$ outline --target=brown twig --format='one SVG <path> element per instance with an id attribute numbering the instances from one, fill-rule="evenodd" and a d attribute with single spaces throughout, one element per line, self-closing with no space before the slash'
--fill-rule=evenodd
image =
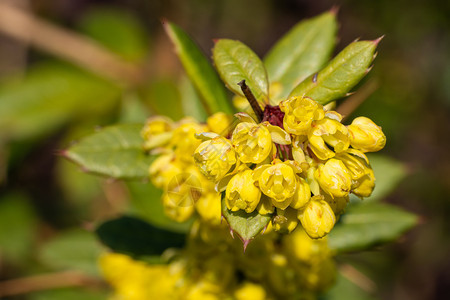
<path id="1" fill-rule="evenodd" d="M 365 84 L 353 95 L 348 98 L 342 103 L 337 107 L 336 111 L 342 115 L 344 120 L 364 102 L 373 92 L 375 92 L 379 85 L 376 80 L 370 80 Z"/>
<path id="2" fill-rule="evenodd" d="M 252 108 L 254 112 L 257 117 L 260 123 L 263 117 L 263 112 L 258 102 L 248 86 L 246 84 L 245 80 L 243 80 L 238 83 L 237 83 L 240 87 L 242 91 Z"/>
<path id="3" fill-rule="evenodd" d="M 66 29 L 60 28 L 32 15 L 27 12 L 1 1 L 0 2 L 0 31 L 7 35 L 25 43 L 29 44 L 82 67 L 100 75 L 120 82 L 126 85 L 134 84 L 140 80 L 141 76 L 141 71 L 137 66 L 125 61 L 96 42 L 86 37 Z"/>
<path id="4" fill-rule="evenodd" d="M 80 286 L 100 287 L 103 283 L 98 279 L 77 271 L 66 271 L 62 272 L 39 275 L 0 282 L 0 298 L 10 296 L 29 293 L 32 292 L 57 288 Z"/>

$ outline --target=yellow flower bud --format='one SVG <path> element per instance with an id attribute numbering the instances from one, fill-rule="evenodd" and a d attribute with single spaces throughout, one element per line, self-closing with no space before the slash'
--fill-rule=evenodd
<path id="1" fill-rule="evenodd" d="M 193 157 L 196 164 L 202 174 L 212 181 L 217 182 L 226 175 L 231 168 L 236 162 L 236 153 L 230 142 L 225 138 L 219 136 L 208 141 L 201 143 L 194 153 Z"/>
<path id="2" fill-rule="evenodd" d="M 330 251 L 327 244 L 327 238 L 315 239 L 310 238 L 302 227 L 299 227 L 291 234 L 283 237 L 283 245 L 288 255 L 293 258 L 294 261 L 296 261 L 307 264 L 316 263 L 330 256 Z"/>
<path id="3" fill-rule="evenodd" d="M 350 139 L 350 143 L 353 148 L 360 150 L 363 152 L 375 152 L 381 150 L 385 146 L 386 142 L 386 137 L 382 131 L 381 127 L 377 126 L 373 121 L 368 118 L 364 117 L 359 117 L 354 119 L 351 125 L 347 126 L 349 133 Z"/>
<path id="4" fill-rule="evenodd" d="M 247 122 L 241 122 L 236 127 L 232 136 L 232 143 L 235 147 L 241 161 L 245 163 L 260 163 L 268 157 L 272 149 L 272 142 L 271 135 L 267 127 L 260 125 Z"/>
<path id="5" fill-rule="evenodd" d="M 141 135 L 144 140 L 144 148 L 148 150 L 148 149 L 152 149 L 156 147 L 160 147 L 166 145 L 170 140 L 172 136 L 172 131 L 174 127 L 173 121 L 167 117 L 161 116 L 156 116 L 148 119 L 145 125 L 141 131 Z"/>
<path id="6" fill-rule="evenodd" d="M 369 160 L 364 153 L 354 149 L 348 149 L 347 151 L 337 154 L 335 158 L 341 160 L 347 168 L 352 180 L 355 181 L 362 177 L 370 172 Z"/>
<path id="7" fill-rule="evenodd" d="M 259 203 L 261 196 L 261 192 L 259 188 L 254 185 L 255 181 L 253 178 L 253 171 L 249 169 L 243 171 L 238 173 L 232 177 L 228 184 L 226 189 L 225 202 L 228 208 L 233 211 L 244 210 L 248 213 L 253 212 Z"/>
<path id="8" fill-rule="evenodd" d="M 335 264 L 333 259 L 329 257 L 318 262 L 313 264 L 307 264 L 297 265 L 296 269 L 299 274 L 299 285 L 309 291 L 316 292 L 314 293 L 322 292 L 326 290 L 334 283 L 337 273 Z"/>
<path id="9" fill-rule="evenodd" d="M 281 233 L 291 233 L 297 226 L 299 221 L 297 217 L 297 210 L 291 208 L 287 208 L 286 210 L 277 209 L 277 215 L 273 218 L 272 222 L 274 230 Z"/>
<path id="10" fill-rule="evenodd" d="M 363 177 L 359 178 L 355 184 L 355 188 L 352 189 L 352 193 L 360 197 L 369 197 L 372 193 L 373 190 L 375 186 L 375 177 L 372 169 L 369 169 L 369 172 L 365 175 Z"/>
<path id="11" fill-rule="evenodd" d="M 335 197 L 333 198 L 329 195 L 325 193 L 323 196 L 324 196 L 324 200 L 329 204 L 333 211 L 335 215 L 336 216 L 341 215 L 344 211 L 349 201 L 349 197 L 348 195 L 343 197 Z"/>
<path id="12" fill-rule="evenodd" d="M 266 298 L 266 293 L 264 289 L 261 285 L 249 282 L 245 282 L 239 286 L 234 293 L 236 300 L 265 300 Z"/>
<path id="13" fill-rule="evenodd" d="M 175 149 L 175 154 L 177 158 L 184 161 L 188 163 L 192 163 L 192 156 L 197 147 L 200 145 L 201 141 L 195 137 L 195 134 L 205 132 L 207 131 L 207 126 L 200 124 L 196 121 L 187 117 L 179 122 L 181 125 L 173 131 L 173 135 L 171 140 L 171 144 Z"/>
<path id="14" fill-rule="evenodd" d="M 326 163 L 319 166 L 314 175 L 318 182 L 321 188 L 332 197 L 342 197 L 347 196 L 351 189 L 351 179 L 350 174 L 348 170 L 345 166 L 342 161 L 335 159 L 329 159 Z"/>
<path id="15" fill-rule="evenodd" d="M 309 98 L 305 97 L 293 97 L 280 103 L 280 108 L 285 114 L 283 121 L 283 125 L 285 130 L 291 134 L 300 135 L 306 135 L 311 127 L 311 122 L 315 120 L 320 120 L 324 118 L 324 111 L 322 106 L 315 101 Z"/>
<path id="16" fill-rule="evenodd" d="M 346 150 L 349 146 L 349 136 L 347 128 L 338 121 L 327 117 L 321 120 L 313 122 L 312 127 L 313 127 L 308 133 L 308 138 L 311 149 L 318 158 L 322 160 L 326 160 L 335 156 L 335 153 L 341 152 Z"/>
<path id="17" fill-rule="evenodd" d="M 297 177 L 294 170 L 289 163 L 275 160 L 273 165 L 263 165 L 255 169 L 254 178 L 258 180 L 261 191 L 266 195 L 274 200 L 274 202 L 282 202 L 289 198 L 293 196 L 296 190 L 298 182 Z"/>
<path id="18" fill-rule="evenodd" d="M 156 187 L 161 188 L 165 188 L 166 185 L 173 177 L 182 172 L 183 166 L 180 162 L 175 159 L 174 153 L 167 153 L 169 154 L 164 154 L 155 159 L 149 168 L 149 175 L 152 182 Z"/>
<path id="19" fill-rule="evenodd" d="M 185 206 L 186 200 L 186 195 L 178 194 L 171 194 L 170 196 L 165 192 L 162 197 L 164 209 L 164 213 L 170 218 L 177 222 L 185 222 L 191 217 L 194 212 L 194 205 L 189 205 Z M 176 204 L 179 202 L 181 205 Z"/>
<path id="20" fill-rule="evenodd" d="M 308 235 L 312 238 L 319 238 L 323 237 L 331 231 L 334 226 L 336 219 L 333 211 L 327 202 L 323 200 L 323 196 L 313 196 L 304 209 L 299 211 L 298 217 L 303 227 Z"/>
<path id="21" fill-rule="evenodd" d="M 195 204 L 195 207 L 202 220 L 203 220 L 213 225 L 218 225 L 221 221 L 221 198 L 220 194 L 213 191 L 203 195 Z"/>
<path id="22" fill-rule="evenodd" d="M 352 179 L 352 184 L 351 188 L 353 193 L 361 197 L 366 197 L 370 196 L 374 188 L 375 184 L 375 179 L 373 171 L 369 164 L 369 160 L 363 153 L 358 150 L 354 149 L 348 149 L 347 151 L 340 154 L 335 157 L 341 160 L 348 169 Z"/>
<path id="23" fill-rule="evenodd" d="M 219 134 L 226 137 L 231 131 L 233 127 L 233 121 L 234 121 L 233 117 L 222 112 L 218 112 L 208 117 L 207 122 L 207 124 L 210 130 L 215 133 Z"/>
<path id="24" fill-rule="evenodd" d="M 302 178 L 297 176 L 298 183 L 296 192 L 295 192 L 291 203 L 290 204 L 291 207 L 295 209 L 300 209 L 304 207 L 307 204 L 311 197 L 311 192 L 310 187 L 306 180 Z"/>

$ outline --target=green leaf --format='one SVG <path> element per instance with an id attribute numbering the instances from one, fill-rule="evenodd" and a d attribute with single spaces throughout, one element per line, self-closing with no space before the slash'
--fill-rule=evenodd
<path id="1" fill-rule="evenodd" d="M 130 213 L 144 219 L 152 225 L 162 229 L 180 233 L 188 233 L 194 220 L 192 219 L 182 223 L 176 222 L 165 215 L 161 197 L 163 192 L 150 183 L 132 182 L 128 182 L 127 185 L 129 189 L 131 205 L 129 212 Z"/>
<path id="2" fill-rule="evenodd" d="M 0 198 L 0 260 L 2 255 L 6 260 L 13 261 L 16 263 L 24 263 L 26 258 L 30 253 L 35 235 L 36 224 L 37 218 L 28 198 L 20 194 L 11 194 Z"/>
<path id="3" fill-rule="evenodd" d="M 233 212 L 228 209 L 225 203 L 225 193 L 222 193 L 222 200 L 221 204 L 222 210 L 222 214 L 228 223 L 232 231 L 238 234 L 244 244 L 244 250 L 249 242 L 265 228 L 271 220 L 272 216 L 271 214 L 263 215 L 259 214 L 256 210 L 251 213 L 247 213 L 243 210 Z"/>
<path id="4" fill-rule="evenodd" d="M 82 167 L 86 171 L 114 178 L 123 179 L 146 179 L 148 176 L 148 169 L 152 161 L 152 157 L 145 154 L 142 148 L 143 141 L 140 135 L 140 131 L 144 125 L 138 124 L 123 124 L 107 127 L 97 132 L 82 139 L 63 153 L 64 156 Z"/>
<path id="5" fill-rule="evenodd" d="M 418 219 L 416 215 L 405 211 L 392 205 L 373 202 L 369 202 L 354 205 L 350 205 L 345 214 L 341 216 L 339 223 L 333 229 L 328 236 L 329 245 L 331 249 L 340 252 L 352 251 L 366 249 L 374 245 L 392 241 L 396 239 L 407 230 L 417 224 Z"/>
<path id="6" fill-rule="evenodd" d="M 99 271 L 97 267 L 97 260 L 99 256 L 103 251 L 101 246 L 96 239 L 94 233 L 79 229 L 75 229 L 61 233 L 55 238 L 44 244 L 39 253 L 40 260 L 47 265 L 57 269 L 64 269 L 79 270 L 92 275 L 99 275 Z"/>
<path id="7" fill-rule="evenodd" d="M 317 71 L 327 62 L 333 50 L 335 44 L 337 24 L 334 12 L 327 12 L 311 19 L 300 22 L 295 26 L 277 42 L 264 59 L 264 63 L 266 67 L 270 83 L 279 83 L 281 86 L 279 92 L 271 92 L 271 103 L 277 104 L 287 96 L 291 90 L 308 76 Z"/>
<path id="8" fill-rule="evenodd" d="M 181 248 L 185 242 L 185 235 L 164 230 L 154 227 L 140 219 L 127 216 L 107 221 L 99 226 L 96 230 L 96 232 L 102 243 L 112 250 L 116 252 L 122 253 L 136 257 L 144 256 L 159 255 L 167 249 L 172 247 Z"/>
<path id="9" fill-rule="evenodd" d="M 262 104 L 268 103 L 269 88 L 267 74 L 264 65 L 260 59 L 252 50 L 242 43 L 238 41 L 226 39 L 219 39 L 216 43 L 213 49 L 213 60 L 220 76 L 230 90 L 236 94 L 245 97 L 238 84 L 238 83 L 244 80 L 258 101 Z"/>
<path id="10" fill-rule="evenodd" d="M 364 202 L 373 201 L 377 201 L 381 200 L 388 195 L 397 187 L 399 182 L 407 176 L 407 170 L 404 164 L 396 160 L 386 156 L 379 154 L 368 154 L 369 161 L 374 171 L 375 177 L 376 179 L 375 184 L 375 188 L 371 196 L 367 198 L 364 198 Z M 356 196 L 351 193 L 351 200 L 357 202 L 362 201 Z"/>
<path id="11" fill-rule="evenodd" d="M 82 18 L 79 26 L 82 32 L 83 32 L 99 42 L 110 50 L 116 53 L 125 59 L 134 62 L 142 62 L 148 53 L 149 44 L 148 37 L 143 25 L 137 20 L 140 20 L 127 11 L 105 6 L 106 7 L 97 7 L 88 11 Z"/>
<path id="12" fill-rule="evenodd" d="M 230 101 L 227 99 L 227 95 L 222 83 L 213 68 L 211 64 L 199 48 L 183 29 L 171 22 L 165 22 L 164 27 L 168 35 L 175 47 L 175 50 L 188 76 L 198 91 L 203 101 L 204 106 L 209 115 L 210 114 L 221 111 L 232 115 L 233 111 Z"/>
<path id="13" fill-rule="evenodd" d="M 53 132 L 74 120 L 83 119 L 108 113 L 116 107 L 120 89 L 111 83 L 72 67 L 66 65 L 53 63 L 33 66 L 24 79 L 6 82 L 0 86 L 0 139 L 19 141 L 42 137 Z"/>
<path id="14" fill-rule="evenodd" d="M 330 63 L 317 73 L 311 75 L 302 82 L 291 92 L 290 96 L 306 96 L 311 98 L 321 104 L 324 105 L 339 98 L 343 97 L 361 80 L 368 71 L 369 67 L 373 60 L 375 51 L 380 39 L 372 41 L 362 41 L 354 42 L 349 45 L 336 56 Z"/>

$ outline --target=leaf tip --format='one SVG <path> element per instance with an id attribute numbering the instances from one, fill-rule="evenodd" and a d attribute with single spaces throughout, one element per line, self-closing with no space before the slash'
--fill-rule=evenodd
<path id="1" fill-rule="evenodd" d="M 372 42 L 376 47 L 378 45 L 381 40 L 386 36 L 384 35 L 383 35 L 378 38 L 374 40 L 372 40 Z"/>
<path id="2" fill-rule="evenodd" d="M 212 39 L 214 43 L 215 44 L 221 40 L 219 38 L 215 38 L 213 39 Z"/>

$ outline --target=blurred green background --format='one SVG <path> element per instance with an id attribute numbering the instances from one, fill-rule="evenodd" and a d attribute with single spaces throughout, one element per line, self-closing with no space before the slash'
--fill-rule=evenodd
<path id="1" fill-rule="evenodd" d="M 130 192 L 125 185 L 119 182 L 87 175 L 58 155 L 67 145 L 99 127 L 119 122 L 142 122 L 149 114 L 167 114 L 178 120 L 182 115 L 182 98 L 192 93 L 192 88 L 184 77 L 181 66 L 161 25 L 161 19 L 166 18 L 183 27 L 209 56 L 214 37 L 240 39 L 262 57 L 278 39 L 297 22 L 338 6 L 339 36 L 337 52 L 356 38 L 371 39 L 384 35 L 372 70 L 359 86 L 361 92 L 354 95 L 365 100 L 352 115 L 366 115 L 382 126 L 388 140 L 387 146 L 382 152 L 402 162 L 407 175 L 385 201 L 398 205 L 420 216 L 421 223 L 395 243 L 343 258 L 370 279 L 370 292 L 375 299 L 450 299 L 450 220 L 450 82 L 450 2 L 435 0 L 362 1 L 228 0 L 220 1 L 188 0 L 151 1 L 139 0 L 119 1 L 71 0 L 0 0 L 0 22 L 0 281 L 56 272 L 75 269 L 85 275 L 71 274 L 74 283 L 69 285 L 84 287 L 75 292 L 69 288 L 27 294 L 22 291 L 6 299 L 104 299 L 104 285 L 96 279 L 98 274 L 94 261 L 101 249 L 94 237 L 86 232 L 98 222 L 125 210 L 131 211 L 141 208 L 140 203 L 129 204 Z M 24 21 L 4 7 L 10 4 L 50 24 L 51 30 L 38 20 L 34 38 L 23 37 L 20 33 Z M 75 38 L 76 51 L 71 43 L 60 39 L 67 36 Z M 95 52 L 85 44 L 95 46 Z"/>

